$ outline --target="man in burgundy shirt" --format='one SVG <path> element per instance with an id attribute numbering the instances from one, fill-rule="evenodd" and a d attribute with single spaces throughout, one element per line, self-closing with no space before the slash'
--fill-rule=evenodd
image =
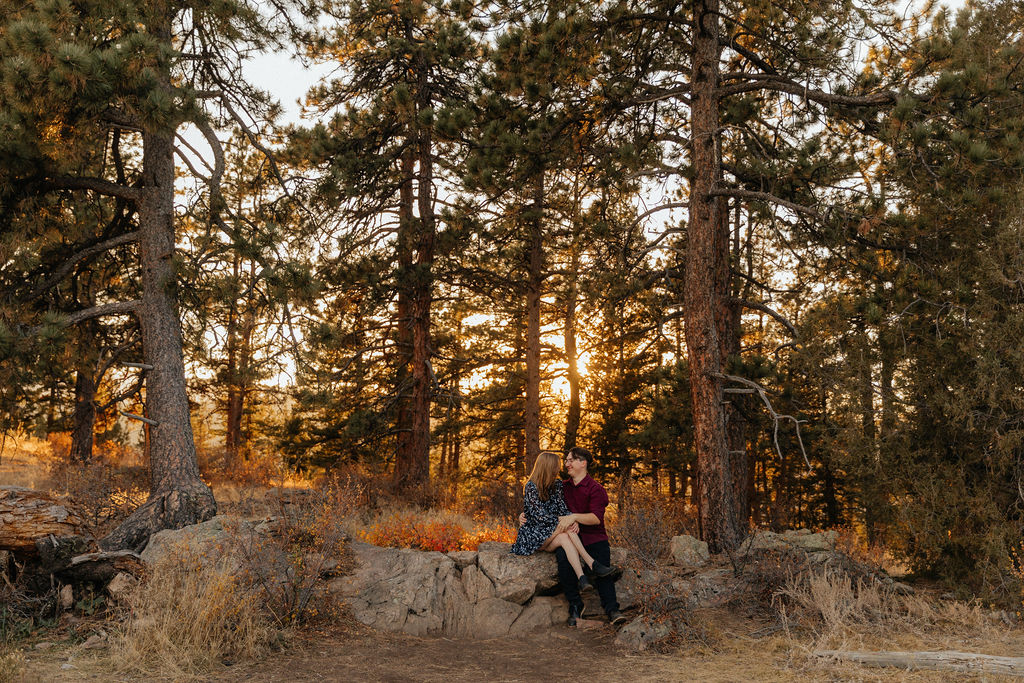
<path id="1" fill-rule="evenodd" d="M 606 490 L 588 474 L 588 467 L 594 458 L 589 451 L 581 447 L 573 447 L 566 453 L 565 466 L 570 478 L 563 482 L 563 495 L 568 508 L 573 514 L 560 517 L 556 533 L 577 524 L 579 537 L 587 551 L 595 560 L 611 567 L 610 548 L 604 524 L 604 515 L 609 499 Z M 567 623 L 572 627 L 583 614 L 584 604 L 580 596 L 578 580 L 562 548 L 558 548 L 556 553 L 560 582 L 569 603 L 569 617 Z M 618 624 L 626 620 L 619 610 L 614 582 L 617 576 L 604 577 L 594 577 L 594 583 L 600 598 L 602 607 L 612 624 Z"/>

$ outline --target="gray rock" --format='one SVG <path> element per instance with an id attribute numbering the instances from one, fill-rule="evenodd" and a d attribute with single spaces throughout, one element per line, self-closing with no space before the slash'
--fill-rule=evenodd
<path id="1" fill-rule="evenodd" d="M 615 640 L 616 644 L 634 651 L 642 651 L 646 649 L 669 636 L 672 632 L 673 624 L 668 621 L 653 622 L 643 618 L 637 618 L 619 630 Z"/>
<path id="2" fill-rule="evenodd" d="M 520 556 L 512 555 L 502 548 L 486 548 L 478 551 L 477 565 L 494 584 L 496 597 L 520 604 L 527 602 L 534 594 L 553 591 L 558 585 L 557 564 L 553 553 L 539 552 L 529 556 Z M 499 544 L 507 548 L 510 544 Z M 480 546 L 492 545 L 487 543 Z"/>
<path id="3" fill-rule="evenodd" d="M 710 556 L 707 543 L 688 535 L 680 535 L 672 538 L 670 542 L 670 551 L 674 565 L 686 567 L 698 567 L 703 566 L 709 562 Z"/>
<path id="4" fill-rule="evenodd" d="M 227 533 L 224 528 L 227 518 L 223 515 L 218 515 L 202 523 L 175 530 L 162 530 L 151 536 L 145 549 L 141 554 L 142 560 L 148 564 L 154 564 L 170 553 L 178 552 L 183 547 L 196 551 L 207 551 L 223 545 L 227 539 Z"/>
<path id="5" fill-rule="evenodd" d="M 61 609 L 66 611 L 71 609 L 75 605 L 73 587 L 70 585 L 66 585 L 61 588 L 59 595 L 59 602 Z"/>
<path id="6" fill-rule="evenodd" d="M 488 598 L 496 597 L 495 588 L 490 579 L 475 565 L 469 565 L 462 572 L 462 582 L 468 601 L 472 603 L 480 602 Z"/>
<path id="7" fill-rule="evenodd" d="M 524 634 L 541 629 L 546 629 L 559 622 L 559 614 L 564 619 L 564 612 L 561 606 L 567 604 L 563 601 L 553 597 L 537 596 L 525 608 L 510 627 L 509 632 L 514 635 Z"/>
<path id="8" fill-rule="evenodd" d="M 454 551 L 446 553 L 455 563 L 458 568 L 462 569 L 466 567 L 477 563 L 477 551 Z"/>
<path id="9" fill-rule="evenodd" d="M 473 613 L 469 636 L 480 639 L 504 637 L 508 635 L 512 626 L 523 611 L 522 606 L 497 598 L 489 598 L 473 606 Z"/>
<path id="10" fill-rule="evenodd" d="M 444 614 L 457 615 L 462 608 L 451 601 L 465 601 L 464 593 L 455 588 L 456 567 L 453 560 L 440 552 L 422 552 L 406 549 L 382 548 L 359 542 L 352 542 L 348 545 L 356 561 L 356 570 L 350 575 L 338 578 L 329 584 L 329 591 L 348 601 L 354 617 L 361 623 L 387 631 L 400 631 L 417 635 L 445 633 Z"/>
<path id="11" fill-rule="evenodd" d="M 811 533 L 807 528 L 794 531 L 785 531 L 782 535 L 782 540 L 790 545 L 809 553 L 829 551 L 834 549 L 837 536 L 836 532 L 832 531 L 827 531 L 819 533 Z"/>
<path id="12" fill-rule="evenodd" d="M 138 583 L 138 579 L 126 572 L 119 572 L 110 582 L 106 588 L 107 592 L 115 602 L 123 602 L 127 596 L 135 587 Z"/>

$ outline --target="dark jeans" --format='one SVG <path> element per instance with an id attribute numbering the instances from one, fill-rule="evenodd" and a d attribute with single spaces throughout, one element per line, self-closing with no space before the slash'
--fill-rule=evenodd
<path id="1" fill-rule="evenodd" d="M 560 582 L 567 600 L 570 606 L 582 607 L 583 603 L 578 588 L 578 579 L 566 556 L 564 549 L 560 547 L 555 550 Z M 600 597 L 601 605 L 604 611 L 608 613 L 619 609 L 614 581 L 608 578 L 596 578 L 592 580 Z M 605 540 L 584 546 L 588 553 L 597 561 L 607 566 L 611 566 L 609 542 Z"/>

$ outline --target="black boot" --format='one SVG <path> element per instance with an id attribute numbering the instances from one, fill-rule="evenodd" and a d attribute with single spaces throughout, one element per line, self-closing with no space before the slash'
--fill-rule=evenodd
<path id="1" fill-rule="evenodd" d="M 586 575 L 584 575 L 579 577 L 579 591 L 581 595 L 588 590 L 594 590 L 594 586 Z"/>
<path id="2" fill-rule="evenodd" d="M 607 577 L 617 572 L 617 568 L 604 565 L 596 559 L 590 569 L 593 574 L 594 575 L 601 578 Z"/>

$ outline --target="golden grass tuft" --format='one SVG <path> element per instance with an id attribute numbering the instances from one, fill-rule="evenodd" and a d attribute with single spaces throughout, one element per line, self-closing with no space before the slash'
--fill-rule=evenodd
<path id="1" fill-rule="evenodd" d="M 272 626 L 260 605 L 258 595 L 239 581 L 226 558 L 212 562 L 193 553 L 181 552 L 168 554 L 155 564 L 149 577 L 134 591 L 129 600 L 129 615 L 112 640 L 112 658 L 121 672 L 137 675 L 157 674 L 177 679 L 201 674 L 227 661 L 255 658 L 265 653 L 280 637 L 279 631 Z"/>
<path id="2" fill-rule="evenodd" d="M 0 644 L 0 683 L 13 683 L 14 681 L 21 680 L 24 672 L 24 658 L 20 650 Z"/>

